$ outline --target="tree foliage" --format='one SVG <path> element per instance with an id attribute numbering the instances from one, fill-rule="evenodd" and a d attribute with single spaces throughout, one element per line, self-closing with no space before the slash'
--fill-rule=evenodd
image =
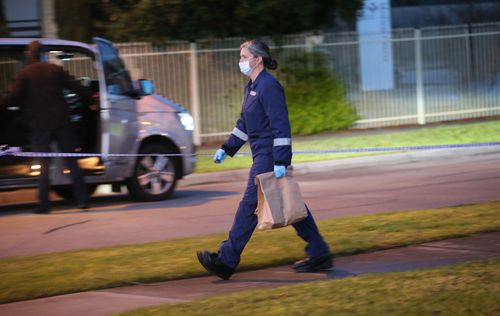
<path id="1" fill-rule="evenodd" d="M 4 10 L 4 6 L 2 5 L 0 5 L 0 37 L 7 37 L 9 34 L 9 32 L 7 28 L 7 24 L 5 19 Z"/>
<path id="2" fill-rule="evenodd" d="M 285 88 L 290 121 L 293 134 L 312 134 L 328 130 L 337 130 L 350 127 L 359 117 L 356 114 L 354 109 L 347 99 L 344 86 L 341 80 L 331 69 L 328 65 L 326 57 L 320 53 L 306 53 L 299 55 L 293 55 L 286 59 L 285 65 L 279 73 Z"/>
<path id="3" fill-rule="evenodd" d="M 353 21 L 363 0 L 352 0 L 348 1 L 336 0 L 189 0 L 76 0 L 69 1 L 56 0 L 56 15 L 61 37 L 76 40 L 89 40 L 91 35 L 104 36 L 115 41 L 140 41 L 191 40 L 206 38 L 242 36 L 246 37 L 267 35 L 272 36 L 318 30 L 323 26 L 334 24 L 336 17 Z"/>
<path id="4" fill-rule="evenodd" d="M 58 26 L 59 38 L 78 41 L 89 42 L 93 36 L 98 36 L 100 33 L 105 31 L 102 27 L 107 15 L 103 7 L 101 6 L 103 1 L 97 0 L 73 0 L 69 1 L 65 0 L 54 0 L 55 10 L 55 19 Z"/>

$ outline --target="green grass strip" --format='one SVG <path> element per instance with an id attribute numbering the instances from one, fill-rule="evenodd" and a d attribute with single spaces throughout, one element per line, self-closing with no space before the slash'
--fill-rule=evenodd
<path id="1" fill-rule="evenodd" d="M 182 239 L 132 245 L 70 251 L 66 252 L 25 257 L 17 257 L 0 260 L 0 303 L 51 296 L 61 294 L 128 285 L 132 282 L 152 282 L 200 276 L 207 274 L 197 261 L 195 251 L 202 249 L 216 249 L 217 245 L 226 237 L 226 233 Z M 500 201 L 475 205 L 407 212 L 389 213 L 332 219 L 318 222 L 321 232 L 336 255 L 344 255 L 394 247 L 453 237 L 500 230 Z M 292 227 L 277 230 L 257 232 L 252 238 L 243 255 L 241 269 L 254 269 L 290 263 L 304 256 L 304 242 L 296 236 Z"/>
<path id="2" fill-rule="evenodd" d="M 293 137 L 293 151 L 310 150 L 341 149 L 394 147 L 428 145 L 462 144 L 500 141 L 500 121 L 472 123 L 458 125 L 434 127 L 394 132 L 387 131 L 380 133 L 357 135 L 353 130 L 353 136 L 348 136 L 344 133 L 331 134 L 306 138 Z M 208 172 L 249 168 L 252 162 L 251 157 L 243 156 L 232 158 L 228 158 L 221 164 L 214 164 L 211 157 L 203 157 L 199 156 L 197 161 L 196 172 Z M 391 152 L 384 153 L 351 153 L 329 154 L 302 154 L 293 156 L 293 164 L 297 163 L 355 157 L 386 154 Z M 213 154 L 218 147 L 207 147 L 199 149 L 198 153 Z M 239 151 L 248 153 L 250 148 L 246 145 Z"/>
<path id="3" fill-rule="evenodd" d="M 251 315 L 269 316 L 282 315 L 392 315 L 396 316 L 447 315 L 454 316 L 477 315 L 500 315 L 500 258 L 449 266 L 433 269 L 404 272 L 365 275 L 336 280 L 320 281 L 272 289 L 250 291 L 215 297 L 193 302 L 136 310 L 120 314 L 124 316 L 129 315 L 236 315 L 240 316 Z"/>

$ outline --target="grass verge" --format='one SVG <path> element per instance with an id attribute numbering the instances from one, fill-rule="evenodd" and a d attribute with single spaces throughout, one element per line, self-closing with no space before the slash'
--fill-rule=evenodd
<path id="1" fill-rule="evenodd" d="M 404 316 L 419 315 L 500 315 L 500 257 L 495 259 L 417 271 L 365 275 L 337 280 L 319 281 L 273 289 L 250 291 L 216 297 L 190 303 L 177 304 L 131 311 L 119 315 L 207 315 L 207 310 L 212 315 L 371 315 L 399 315 Z"/>
<path id="2" fill-rule="evenodd" d="M 338 136 L 334 134 L 329 137 L 312 140 L 309 137 L 304 140 L 294 138 L 293 145 L 293 151 L 310 150 L 339 149 L 412 146 L 427 145 L 459 144 L 500 141 L 500 122 L 495 121 L 491 122 L 471 123 L 459 125 L 434 127 L 403 131 L 382 133 L 368 135 L 346 136 Z M 214 164 L 211 157 L 199 156 L 197 162 L 196 171 L 198 173 L 249 168 L 252 162 L 250 156 L 240 156 L 226 159 L 223 164 Z M 293 160 L 293 164 L 304 162 L 345 158 L 384 154 L 382 153 L 343 153 L 341 154 L 306 154 L 294 155 Z M 211 154 L 215 151 L 216 147 L 198 149 L 198 153 Z M 245 152 L 251 151 L 246 144 L 240 151 Z"/>
<path id="3" fill-rule="evenodd" d="M 207 274 L 196 260 L 195 251 L 202 249 L 213 249 L 226 237 L 225 233 L 213 235 L 135 245 L 120 246 L 81 250 L 25 257 L 17 257 L 0 260 L 0 303 L 44 297 L 67 293 L 129 285 L 132 282 L 152 282 L 200 276 Z M 387 213 L 325 220 L 318 223 L 322 234 L 336 255 L 343 255 L 401 246 L 435 240 L 500 230 L 500 201 L 474 205 L 408 212 Z M 242 257 L 241 270 L 254 269 L 290 263 L 304 256 L 303 248 L 304 244 L 295 234 L 291 226 L 280 230 L 258 232 L 253 236 Z"/>

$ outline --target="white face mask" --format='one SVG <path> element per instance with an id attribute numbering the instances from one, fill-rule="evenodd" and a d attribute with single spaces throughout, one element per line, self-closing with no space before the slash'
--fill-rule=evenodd
<path id="1" fill-rule="evenodd" d="M 250 61 L 248 60 L 244 60 L 246 61 L 239 62 L 239 66 L 240 70 L 244 75 L 249 76 L 250 76 L 253 70 L 251 66 L 250 65 Z"/>

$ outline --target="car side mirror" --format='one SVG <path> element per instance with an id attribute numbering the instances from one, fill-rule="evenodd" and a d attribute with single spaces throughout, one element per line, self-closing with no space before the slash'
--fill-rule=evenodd
<path id="1" fill-rule="evenodd" d="M 142 95 L 150 95 L 154 93 L 154 84 L 152 80 L 146 79 L 139 79 L 139 83 L 141 94 Z"/>

